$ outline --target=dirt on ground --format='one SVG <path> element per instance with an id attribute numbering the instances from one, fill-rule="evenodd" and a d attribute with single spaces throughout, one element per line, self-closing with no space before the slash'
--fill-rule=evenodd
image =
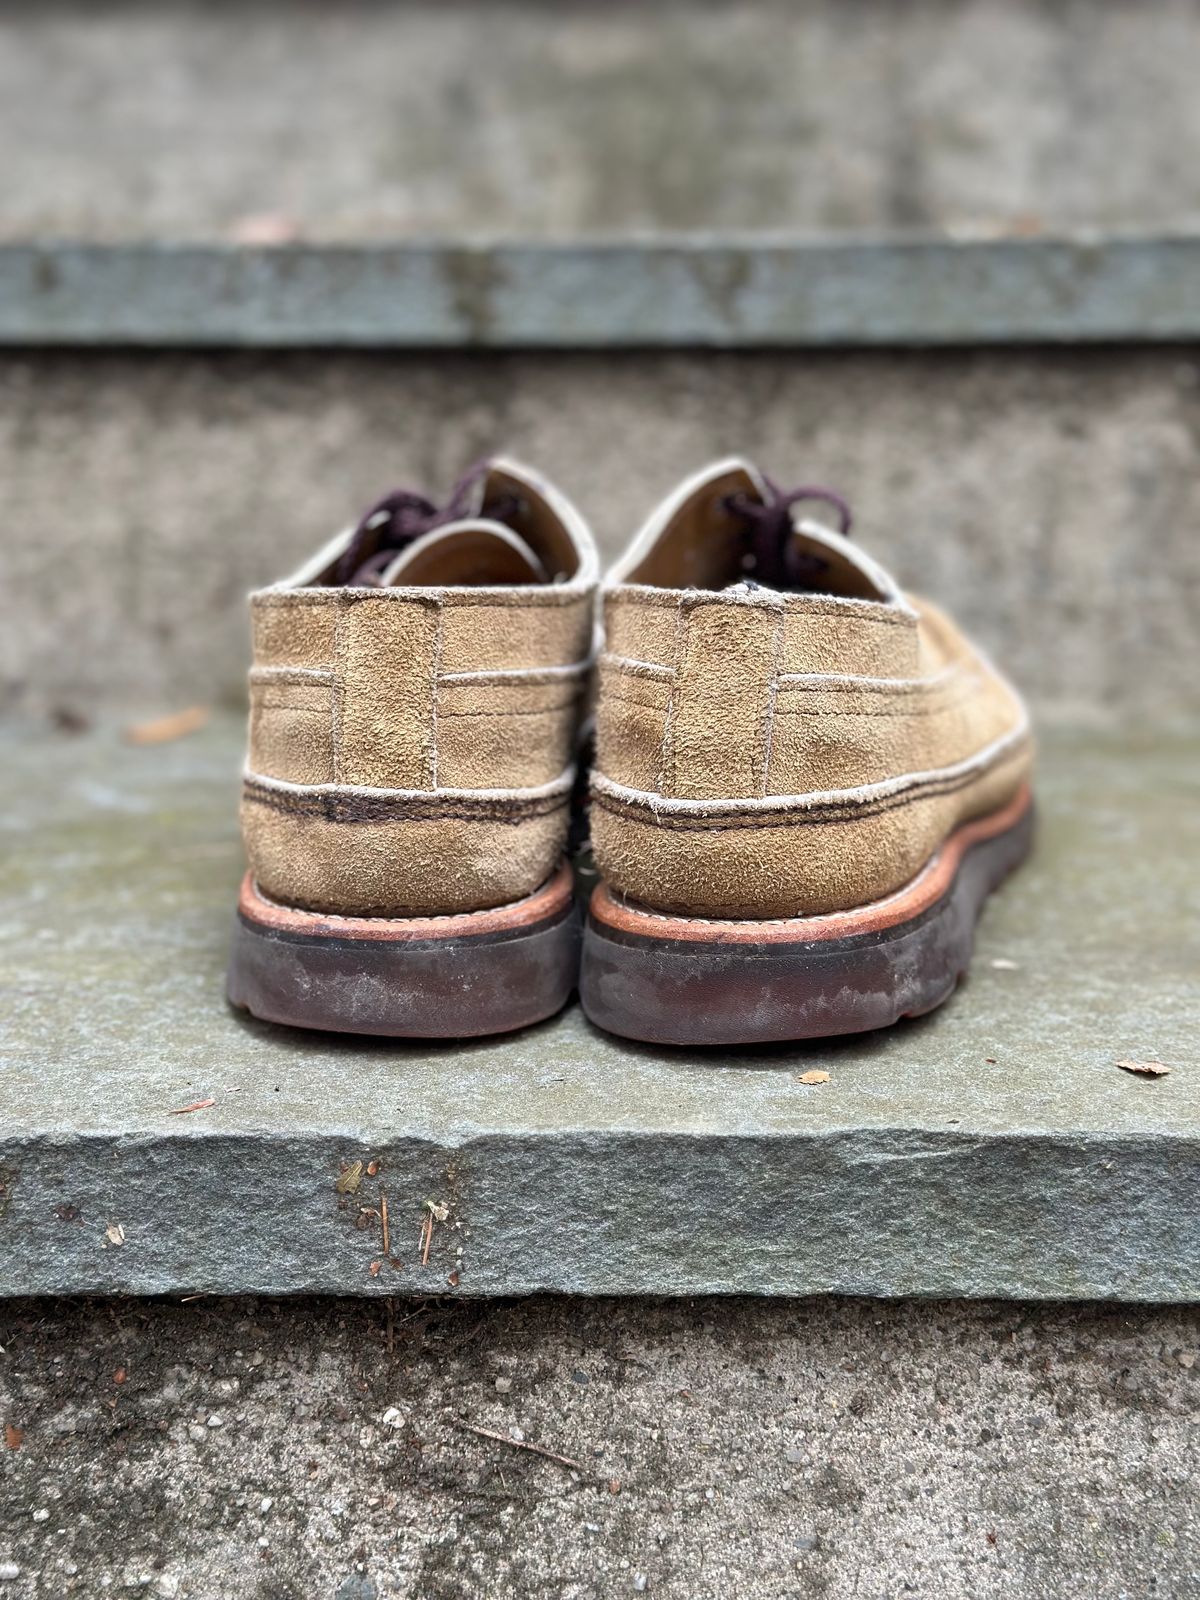
<path id="1" fill-rule="evenodd" d="M 1129 1600 L 1200 1595 L 1200 1316 L 1184 1310 L 814 1301 L 587 1302 L 537 1297 L 519 1302 L 443 1303 L 326 1301 L 10 1302 L 0 1310 L 0 1600 L 116 1592 L 262 1600 L 447 1600 L 654 1595 L 680 1600 L 930 1596 Z"/>

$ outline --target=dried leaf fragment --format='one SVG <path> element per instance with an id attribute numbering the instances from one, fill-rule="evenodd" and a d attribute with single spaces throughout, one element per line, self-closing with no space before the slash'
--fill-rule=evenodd
<path id="1" fill-rule="evenodd" d="M 128 725 L 123 732 L 126 741 L 135 745 L 152 745 L 171 741 L 185 736 L 198 730 L 209 721 L 210 713 L 208 708 L 201 706 L 193 706 L 186 709 L 147 721 Z"/>
<path id="2" fill-rule="evenodd" d="M 106 1246 L 122 1246 L 125 1241 L 125 1231 L 120 1223 L 114 1222 L 108 1224 L 105 1229 Z"/>
<path id="3" fill-rule="evenodd" d="M 253 246 L 278 246 L 295 242 L 300 237 L 301 229 L 298 220 L 287 213 L 266 211 L 244 215 L 234 220 L 229 229 L 230 238 L 237 244 Z"/>
<path id="4" fill-rule="evenodd" d="M 24 1438 L 24 1430 L 11 1423 L 6 1423 L 4 1429 L 4 1438 L 6 1448 L 11 1451 L 16 1451 L 21 1448 Z"/>
<path id="5" fill-rule="evenodd" d="M 216 1104 L 215 1097 L 202 1099 L 181 1107 L 173 1108 L 169 1114 L 180 1115 L 209 1108 Z"/>
<path id="6" fill-rule="evenodd" d="M 364 1170 L 364 1163 L 359 1160 L 354 1162 L 342 1171 L 335 1181 L 335 1191 L 339 1194 L 351 1194 L 356 1193 L 360 1185 Z"/>
<path id="7" fill-rule="evenodd" d="M 369 1275 L 373 1277 L 377 1277 L 381 1271 L 382 1265 L 382 1261 L 378 1260 L 374 1260 L 369 1264 L 368 1269 Z"/>
<path id="8" fill-rule="evenodd" d="M 449 1207 L 444 1204 L 430 1200 L 426 1200 L 425 1205 L 428 1210 L 438 1222 L 444 1222 L 448 1219 L 449 1213 Z"/>
<path id="9" fill-rule="evenodd" d="M 822 1070 L 811 1070 L 797 1076 L 796 1081 L 805 1085 L 816 1085 L 830 1082 L 830 1073 Z"/>
<path id="10" fill-rule="evenodd" d="M 1154 1078 L 1165 1076 L 1171 1072 L 1172 1068 L 1157 1061 L 1144 1061 L 1118 1060 L 1115 1065 L 1121 1069 L 1134 1074 Z"/>

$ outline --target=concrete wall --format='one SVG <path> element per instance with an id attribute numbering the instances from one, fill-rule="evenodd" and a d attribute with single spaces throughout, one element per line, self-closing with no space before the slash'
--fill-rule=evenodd
<path id="1" fill-rule="evenodd" d="M 1179 226 L 1200 221 L 1200 98 L 1194 93 L 1200 18 L 1196 0 L 804 0 L 670 0 L 664 4 L 535 0 L 322 4 L 259 0 L 239 6 L 123 0 L 102 7 L 54 0 L 0 9 L 0 147 L 6 152 L 0 235 L 223 236 L 259 213 L 283 214 L 307 236 L 337 238 L 481 230 L 540 235 L 643 228 L 865 229 L 979 225 L 1020 230 L 1078 224 Z"/>
<path id="2" fill-rule="evenodd" d="M 673 479 L 721 451 L 750 449 L 783 481 L 828 481 L 853 499 L 863 542 L 967 621 L 1051 716 L 1112 711 L 1164 718 L 1200 706 L 1200 369 L 1193 351 L 1146 352 L 463 357 L 11 355 L 0 361 L 0 482 L 5 486 L 0 572 L 6 623 L 0 637 L 0 682 L 8 711 L 76 711 L 240 702 L 246 638 L 244 591 L 277 576 L 397 482 L 446 488 L 464 464 L 493 448 L 508 448 L 551 471 L 593 519 L 609 557 Z"/>

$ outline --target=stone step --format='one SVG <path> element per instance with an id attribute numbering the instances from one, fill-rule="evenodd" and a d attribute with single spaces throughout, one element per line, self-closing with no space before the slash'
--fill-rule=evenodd
<path id="1" fill-rule="evenodd" d="M 5 166 L 2 236 L 224 238 L 291 230 L 306 238 L 351 240 L 491 231 L 548 237 L 658 228 L 789 229 L 1168 227 L 1200 223 L 1200 108 L 1194 83 L 1200 12 L 1195 0 L 1114 0 L 1080 11 L 1051 0 L 974 0 L 971 4 L 758 0 L 663 6 L 614 3 L 550 7 L 539 0 L 321 7 L 269 0 L 227 9 L 197 0 L 160 8 L 124 0 L 98 8 L 56 1 L 7 9 L 0 23 L 0 147 L 20 155 Z"/>
<path id="2" fill-rule="evenodd" d="M 224 721 L 178 743 L 132 749 L 107 729 L 84 738 L 6 735 L 0 761 L 8 897 L 0 938 L 4 1038 L 0 1101 L 0 1291 L 6 1294 L 288 1292 L 476 1296 L 533 1292 L 927 1295 L 1185 1302 L 1200 1297 L 1200 747 L 1195 740 L 1061 733 L 1045 739 L 1040 787 L 1043 832 L 1035 859 L 990 905 L 970 981 L 937 1014 L 878 1035 L 799 1048 L 713 1055 L 634 1048 L 589 1029 L 574 1007 L 553 1023 L 507 1039 L 425 1047 L 287 1033 L 230 1014 L 222 999 L 222 971 L 240 863 L 233 804 L 242 730 Z M 1117 1069 L 1119 1058 L 1163 1060 L 1173 1073 L 1153 1081 Z M 798 1075 L 819 1066 L 830 1082 L 806 1087 Z M 434 1216 L 426 1264 L 421 1229 Z"/>
<path id="3" fill-rule="evenodd" d="M 446 241 L 387 245 L 282 246 L 56 243 L 0 245 L 0 345 L 401 349 L 836 348 L 1185 340 L 1200 336 L 1200 236 L 1116 235 L 1093 231 L 1037 240 L 915 238 L 809 239 L 718 234 L 568 244 Z"/>
<path id="4" fill-rule="evenodd" d="M 74 721 L 108 709 L 148 715 L 189 704 L 241 705 L 247 636 L 245 591 L 279 578 L 393 484 L 445 490 L 472 459 L 504 448 L 555 476 L 594 522 L 604 556 L 612 559 L 672 482 L 717 455 L 745 449 L 781 480 L 829 482 L 853 501 L 859 538 L 911 587 L 942 600 L 1010 670 L 1045 715 L 1071 720 L 1120 712 L 1158 720 L 1200 712 L 1196 619 L 1200 604 L 1200 374 L 1193 349 L 1157 349 L 465 354 L 10 352 L 0 356 L 0 482 L 4 482 L 6 535 L 0 542 L 0 590 L 6 602 L 0 657 L 4 709 Z"/>

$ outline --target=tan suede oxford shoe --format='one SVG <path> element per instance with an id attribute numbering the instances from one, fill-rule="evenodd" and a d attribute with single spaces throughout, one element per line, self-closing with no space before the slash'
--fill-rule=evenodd
<path id="1" fill-rule="evenodd" d="M 242 820 L 249 870 L 243 882 L 229 978 L 229 999 L 262 1019 L 314 1028 L 399 1036 L 466 1036 L 504 1031 L 544 1018 L 566 1003 L 577 978 L 578 940 L 570 871 L 563 859 L 575 775 L 576 741 L 590 655 L 597 559 L 588 527 L 562 495 L 523 466 L 493 458 L 466 476 L 443 508 L 410 491 L 392 493 L 289 580 L 251 595 L 253 658 L 248 760 L 243 785 Z"/>
<path id="2" fill-rule="evenodd" d="M 1031 839 L 1031 742 L 1026 712 L 1014 691 L 935 606 L 902 593 L 889 574 L 848 540 L 849 513 L 837 496 L 812 488 L 783 493 L 748 461 L 721 462 L 682 485 L 652 517 L 604 585 L 596 766 L 591 797 L 593 847 L 600 875 L 585 933 L 580 995 L 589 1018 L 614 1033 L 666 1044 L 727 1044 L 800 1039 L 875 1028 L 929 1010 L 948 997 L 970 959 L 975 924 L 985 897 L 1025 855 Z M 819 500 L 834 506 L 840 532 L 808 519 L 804 509 Z"/>

